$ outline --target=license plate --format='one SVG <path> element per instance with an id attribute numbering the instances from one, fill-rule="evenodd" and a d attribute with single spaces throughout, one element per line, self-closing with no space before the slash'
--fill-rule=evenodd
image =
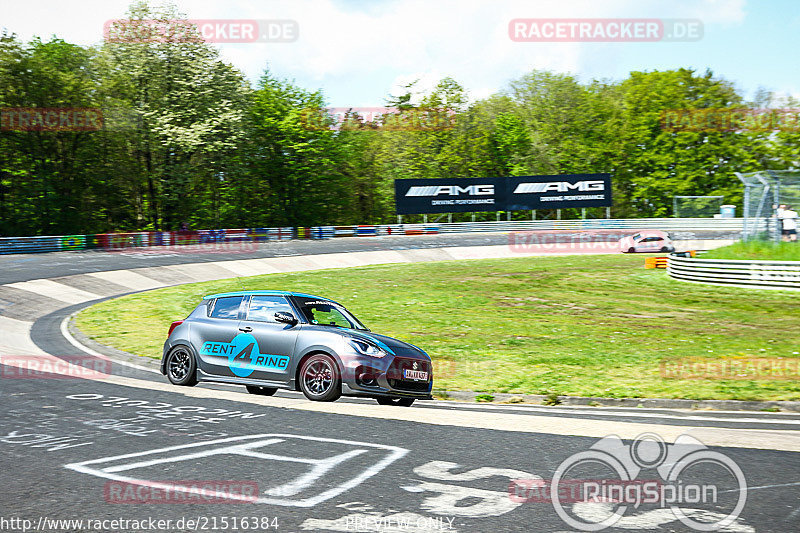
<path id="1" fill-rule="evenodd" d="M 403 372 L 404 379 L 419 381 L 427 381 L 428 377 L 428 373 L 426 371 L 422 371 L 405 369 Z"/>

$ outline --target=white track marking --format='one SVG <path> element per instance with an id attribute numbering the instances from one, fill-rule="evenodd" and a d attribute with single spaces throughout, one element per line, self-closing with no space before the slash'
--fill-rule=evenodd
<path id="1" fill-rule="evenodd" d="M 82 303 L 100 298 L 101 296 L 93 293 L 72 287 L 68 285 L 47 279 L 37 279 L 33 280 L 6 284 L 5 286 L 27 291 L 72 305 Z"/>
<path id="2" fill-rule="evenodd" d="M 84 275 L 91 276 L 137 291 L 159 288 L 166 286 L 164 283 L 138 273 L 134 270 L 113 270 L 115 271 L 93 272 Z"/>
<path id="3" fill-rule="evenodd" d="M 186 264 L 168 265 L 161 267 L 170 271 L 178 273 L 186 278 L 187 283 L 194 281 L 198 282 L 232 278 L 236 277 L 237 273 L 230 269 L 226 268 L 224 262 L 215 262 L 213 263 L 200 263 Z"/>
<path id="4" fill-rule="evenodd" d="M 679 521 L 671 509 L 661 508 L 642 512 L 638 514 L 623 516 L 611 527 L 616 528 L 641 531 L 659 529 L 662 525 Z M 573 505 L 572 511 L 587 523 L 596 523 L 608 518 L 613 512 L 613 504 L 601 502 L 580 502 Z M 724 519 L 727 515 L 703 509 L 681 508 L 682 512 L 692 520 L 712 522 Z M 756 533 L 754 528 L 742 522 L 738 517 L 734 522 L 727 526 L 720 528 L 719 531 L 734 533 Z"/>
<path id="5" fill-rule="evenodd" d="M 289 456 L 278 456 L 278 460 L 298 459 L 302 462 L 315 465 L 309 473 L 300 476 L 296 479 L 301 485 L 291 482 L 275 488 L 278 492 L 284 491 L 289 495 L 282 497 L 261 497 L 254 499 L 250 496 L 220 493 L 203 489 L 203 495 L 211 498 L 240 499 L 248 502 L 295 507 L 312 507 L 359 485 L 408 453 L 407 449 L 379 444 L 287 434 L 257 434 L 162 448 L 63 465 L 75 471 L 117 481 L 167 490 L 185 492 L 196 489 L 160 480 L 149 480 L 119 475 L 115 471 L 126 471 L 151 465 L 177 462 L 227 454 L 239 454 L 252 448 L 295 439 L 325 443 L 354 446 L 355 450 L 318 461 L 304 458 L 293 458 Z M 380 460 L 365 468 L 358 470 L 356 475 L 337 485 L 314 496 L 298 499 L 291 499 L 300 489 L 308 487 L 308 481 L 315 481 L 336 466 L 369 449 L 382 450 L 386 455 Z M 114 463 L 128 459 L 179 452 L 193 448 L 203 448 L 195 453 L 173 455 L 152 460 L 137 461 L 131 464 L 100 467 L 101 463 Z M 232 444 L 228 446 L 213 447 L 224 444 Z"/>
<path id="6" fill-rule="evenodd" d="M 110 358 L 84 345 L 72 336 L 68 329 L 68 323 L 78 312 L 64 318 L 60 325 L 60 331 L 63 337 L 73 346 L 87 354 L 101 358 L 106 358 L 111 359 L 112 365 L 116 364 L 137 369 L 146 372 L 160 374 L 158 370 L 138 365 L 128 362 Z"/>
<path id="7" fill-rule="evenodd" d="M 30 333 L 33 323 L 2 316 L 0 316 L 0 330 L 3 334 L 0 338 L 0 355 L 45 355 L 45 352 L 38 348 L 31 339 Z"/>
<path id="8" fill-rule="evenodd" d="M 511 500 L 507 491 L 495 491 L 429 482 L 424 481 L 410 487 L 401 487 L 412 492 L 432 492 L 437 495 L 425 497 L 421 505 L 422 509 L 439 515 L 478 518 L 493 516 L 500 516 L 516 509 L 522 503 Z M 480 500 L 470 505 L 458 505 L 464 500 L 476 500 Z"/>

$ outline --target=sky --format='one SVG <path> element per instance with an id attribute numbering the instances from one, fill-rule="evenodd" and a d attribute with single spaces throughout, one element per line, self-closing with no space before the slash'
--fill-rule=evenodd
<path id="1" fill-rule="evenodd" d="M 274 76 L 291 79 L 307 90 L 322 89 L 329 105 L 339 107 L 382 106 L 390 94 L 402 94 L 402 86 L 416 79 L 421 90 L 431 89 L 441 78 L 450 76 L 464 86 L 473 101 L 506 88 L 509 82 L 536 68 L 573 74 L 583 81 L 598 79 L 622 80 L 632 71 L 691 68 L 703 73 L 709 67 L 716 75 L 732 82 L 746 98 L 752 98 L 758 87 L 800 99 L 800 0 L 283 0 L 173 0 L 180 11 L 192 19 L 219 19 L 294 20 L 300 33 L 294 42 L 215 44 L 224 59 L 239 68 L 255 84 L 268 65 Z M 702 39 L 690 42 L 514 42 L 509 35 L 509 22 L 514 19 L 556 19 L 625 18 L 700 19 L 703 30 Z M 26 40 L 36 35 L 46 39 L 53 35 L 70 42 L 86 45 L 102 44 L 104 22 L 124 17 L 131 0 L 1 0 L 0 5 L 0 26 Z"/>

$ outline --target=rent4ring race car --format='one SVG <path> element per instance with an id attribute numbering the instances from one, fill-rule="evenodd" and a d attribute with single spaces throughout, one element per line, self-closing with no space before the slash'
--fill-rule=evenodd
<path id="1" fill-rule="evenodd" d="M 417 399 L 431 399 L 432 367 L 430 356 L 416 346 L 382 335 L 374 334 L 340 304 L 317 296 L 281 291 L 243 291 L 206 296 L 187 318 L 172 323 L 164 346 L 161 370 L 173 384 L 191 386 L 201 381 L 242 384 L 253 394 L 272 395 L 279 389 L 301 390 L 312 401 L 334 401 L 342 395 L 375 397 L 379 403 L 409 406 Z"/>

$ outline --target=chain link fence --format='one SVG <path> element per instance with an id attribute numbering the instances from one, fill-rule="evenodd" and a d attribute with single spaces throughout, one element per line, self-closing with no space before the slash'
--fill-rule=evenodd
<path id="1" fill-rule="evenodd" d="M 743 240 L 751 240 L 758 239 L 780 241 L 781 225 L 777 217 L 777 207 L 783 204 L 792 206 L 796 209 L 800 207 L 800 171 L 774 171 L 768 170 L 750 173 L 736 173 L 737 177 L 741 180 L 745 187 L 743 205 L 743 229 L 742 236 Z"/>

